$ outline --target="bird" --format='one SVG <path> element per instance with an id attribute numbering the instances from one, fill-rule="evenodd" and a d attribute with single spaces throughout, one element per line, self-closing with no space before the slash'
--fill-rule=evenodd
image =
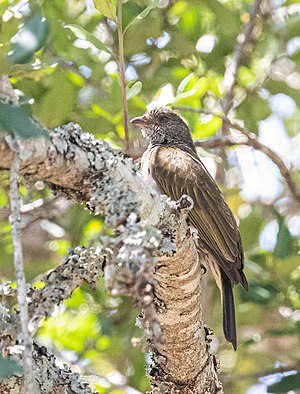
<path id="1" fill-rule="evenodd" d="M 236 323 L 233 290 L 233 286 L 239 283 L 247 290 L 248 286 L 247 280 L 243 271 L 244 267 L 244 254 L 240 235 L 235 218 L 216 183 L 207 170 L 197 153 L 189 128 L 180 115 L 166 107 L 152 108 L 143 115 L 132 119 L 131 123 L 141 129 L 142 134 L 149 142 L 148 148 L 144 153 L 141 160 L 141 171 L 158 191 L 177 201 L 185 194 L 193 199 L 193 208 L 189 211 L 188 218 L 190 223 L 198 232 L 198 248 L 206 256 L 205 260 L 212 272 L 221 293 L 223 316 L 223 330 L 226 340 L 230 342 L 235 350 L 237 349 Z"/>

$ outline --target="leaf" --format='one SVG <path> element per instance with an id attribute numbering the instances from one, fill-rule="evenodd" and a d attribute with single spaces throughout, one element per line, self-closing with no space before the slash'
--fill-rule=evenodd
<path id="1" fill-rule="evenodd" d="M 97 49 L 102 50 L 112 55 L 112 51 L 103 43 L 96 37 L 92 34 L 90 33 L 80 26 L 75 24 L 64 25 L 65 28 L 69 28 L 74 34 L 77 38 L 85 40 L 89 42 L 94 45 Z"/>
<path id="2" fill-rule="evenodd" d="M 137 23 L 141 20 L 145 18 L 150 12 L 153 8 L 154 8 L 159 4 L 160 0 L 154 0 L 152 3 L 139 14 L 128 23 L 124 30 L 124 35 L 129 28 L 130 27 Z"/>
<path id="3" fill-rule="evenodd" d="M 272 284 L 268 283 L 257 283 L 249 281 L 249 289 L 247 292 L 243 291 L 240 292 L 240 297 L 243 302 L 250 302 L 255 304 L 266 305 L 270 304 L 274 300 L 278 293 L 278 291 Z"/>
<path id="4" fill-rule="evenodd" d="M 174 101 L 173 104 L 180 105 L 191 105 L 191 100 L 194 99 L 198 99 L 204 96 L 207 91 L 209 87 L 208 78 L 204 77 L 199 78 L 195 76 L 194 76 L 190 80 L 188 76 L 183 82 L 185 81 L 189 81 L 183 86 L 185 87 L 180 87 L 180 92 L 182 89 L 182 93 L 180 93 L 176 96 Z"/>
<path id="5" fill-rule="evenodd" d="M 237 108 L 237 117 L 244 120 L 245 127 L 252 132 L 258 134 L 258 127 L 259 121 L 266 119 L 272 112 L 270 107 L 268 101 L 261 98 L 255 93 L 250 93 L 245 99 Z M 251 116 L 248 115 L 251 114 Z"/>
<path id="6" fill-rule="evenodd" d="M 11 40 L 12 44 L 12 48 L 10 52 L 7 56 L 8 62 L 15 64 L 22 64 L 27 63 L 31 61 L 35 52 L 41 49 L 45 43 L 48 37 L 50 30 L 50 24 L 45 18 L 40 15 L 37 15 L 32 18 L 26 20 L 23 27 L 19 31 Z"/>
<path id="7" fill-rule="evenodd" d="M 27 115 L 24 108 L 1 102 L 0 103 L 0 131 L 4 131 L 16 134 L 23 138 L 27 138 L 48 137 L 48 134 Z"/>
<path id="8" fill-rule="evenodd" d="M 255 209 L 254 211 L 250 213 L 247 217 L 241 219 L 239 227 L 241 233 L 242 241 L 243 245 L 247 250 L 257 245 L 259 239 L 259 235 L 264 223 L 263 218 L 259 209 Z"/>
<path id="9" fill-rule="evenodd" d="M 52 128 L 59 126 L 63 122 L 67 121 L 70 113 L 73 111 L 76 104 L 78 88 L 70 81 L 68 77 L 68 73 L 60 72 L 52 82 L 47 91 L 43 95 L 38 102 L 35 103 L 34 109 L 39 115 L 39 119 L 49 127 Z M 49 107 L 51 109 L 49 112 Z"/>
<path id="10" fill-rule="evenodd" d="M 269 386 L 268 387 L 267 392 L 270 393 L 286 393 L 293 390 L 299 390 L 300 388 L 300 373 L 295 373 L 297 374 L 292 374 L 287 376 L 283 376 L 280 381 L 276 383 Z M 290 371 L 291 374 L 294 371 Z"/>
<path id="11" fill-rule="evenodd" d="M 213 136 L 222 125 L 222 121 L 219 117 L 215 116 L 211 116 L 209 115 L 204 117 L 204 119 L 197 123 L 193 132 L 193 138 L 207 138 Z"/>
<path id="12" fill-rule="evenodd" d="M 23 370 L 21 366 L 15 361 L 11 359 L 7 358 L 5 358 L 0 355 L 0 379 L 8 378 L 14 375 L 16 375 L 20 376 L 23 374 Z"/>
<path id="13" fill-rule="evenodd" d="M 278 231 L 276 247 L 275 246 L 274 253 L 275 257 L 282 259 L 285 259 L 292 255 L 294 251 L 294 240 L 290 232 L 285 224 L 284 219 L 276 210 L 275 213 L 279 227 L 279 231 Z"/>
<path id="14" fill-rule="evenodd" d="M 128 100 L 139 94 L 142 88 L 142 82 L 140 81 L 138 81 L 135 83 L 127 90 L 126 95 L 127 100 Z"/>
<path id="15" fill-rule="evenodd" d="M 104 16 L 114 21 L 116 20 L 116 8 L 114 3 L 110 0 L 94 0 L 94 4 L 96 9 L 101 12 Z"/>

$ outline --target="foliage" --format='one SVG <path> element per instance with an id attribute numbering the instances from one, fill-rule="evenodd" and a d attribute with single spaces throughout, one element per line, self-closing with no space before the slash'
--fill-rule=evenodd
<path id="1" fill-rule="evenodd" d="M 22 367 L 15 361 L 10 359 L 5 358 L 1 356 L 0 357 L 0 379 L 8 378 L 14 375 L 20 376 L 21 374 L 22 376 L 23 371 Z"/>
<path id="2" fill-rule="evenodd" d="M 246 272 L 250 286 L 249 292 L 236 289 L 239 336 L 238 353 L 232 351 L 222 336 L 219 294 L 214 288 L 207 300 L 207 321 L 216 333 L 211 347 L 219 355 L 225 383 L 225 392 L 242 393 L 258 382 L 256 376 L 279 366 L 291 366 L 291 370 L 299 368 L 300 261 L 297 252 L 299 248 L 299 211 L 276 167 L 260 152 L 255 152 L 249 147 L 227 148 L 227 157 L 219 150 L 199 151 L 208 167 L 214 174 L 239 222 L 246 258 Z M 8 73 L 21 98 L 22 105 L 30 109 L 35 119 L 44 126 L 53 128 L 69 121 L 77 122 L 87 131 L 119 148 L 123 148 L 124 136 L 121 94 L 117 60 L 116 2 L 96 0 L 94 9 L 91 1 L 76 0 L 28 1 L 1 1 L 0 67 L 3 73 Z M 250 15 L 252 3 L 248 0 L 202 0 L 159 1 L 133 0 L 123 2 L 124 49 L 129 113 L 131 117 L 141 115 L 149 103 L 183 105 L 219 113 L 224 95 L 223 77 L 228 59 L 233 54 L 237 37 Z M 287 164 L 299 165 L 299 102 L 300 58 L 299 54 L 300 18 L 289 1 L 276 2 L 271 17 L 261 18 L 256 27 L 253 42 L 249 43 L 241 60 L 235 92 L 236 104 L 236 118 L 241 120 L 246 128 L 260 137 L 263 142 L 278 152 Z M 108 392 L 114 385 L 129 385 L 143 391 L 148 388 L 144 368 L 145 360 L 142 352 L 131 345 L 131 339 L 141 335 L 134 325 L 137 312 L 128 300 L 110 298 L 101 284 L 94 294 L 85 288 L 76 291 L 63 312 L 45 322 L 40 330 L 38 340 L 88 373 L 96 373 L 104 377 L 97 387 L 100 393 Z M 102 217 L 92 217 L 80 206 L 73 206 L 66 211 L 41 212 L 41 220 L 29 217 L 24 233 L 24 247 L 28 281 L 57 264 L 69 246 L 96 244 L 109 230 L 104 228 Z M 0 230 L 0 275 L 5 279 L 13 279 L 12 251 L 7 220 L 7 174 L 1 178 L 0 205 L 3 209 Z M 217 136 L 222 121 L 216 116 L 182 111 L 195 139 Z M 299 374 L 283 376 L 275 374 L 279 378 L 271 384 L 259 381 L 268 392 L 283 392 L 299 388 Z M 40 199 L 46 204 L 55 198 L 44 185 L 38 183 L 22 190 L 24 203 Z M 130 129 L 131 153 L 137 157 L 145 143 L 137 131 Z M 5 112 L 0 118 L 0 127 L 8 116 Z M 23 115 L 19 111 L 14 117 L 19 121 Z M 30 46 L 23 32 L 31 37 Z M 294 181 L 300 183 L 295 173 Z"/>
<path id="3" fill-rule="evenodd" d="M 17 134 L 24 138 L 42 137 L 46 137 L 47 135 L 46 131 L 43 131 L 38 124 L 34 123 L 32 119 L 28 117 L 25 111 L 22 107 L 15 106 L 11 104 L 7 103 L 0 102 L 0 132 L 4 131 Z"/>

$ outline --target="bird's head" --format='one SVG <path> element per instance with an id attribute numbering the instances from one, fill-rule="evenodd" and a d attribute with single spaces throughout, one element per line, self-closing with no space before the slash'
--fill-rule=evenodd
<path id="1" fill-rule="evenodd" d="M 163 107 L 164 108 L 156 108 L 146 112 L 143 116 L 132 119 L 131 123 L 141 128 L 143 136 L 153 144 L 160 144 L 167 145 L 179 143 L 191 143 L 192 141 L 189 129 L 187 125 L 179 115 L 167 108 Z"/>

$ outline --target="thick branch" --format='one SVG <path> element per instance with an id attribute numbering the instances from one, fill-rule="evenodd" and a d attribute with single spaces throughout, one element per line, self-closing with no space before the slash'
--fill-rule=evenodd
<path id="1" fill-rule="evenodd" d="M 76 137 L 80 134 L 81 130 L 77 125 L 69 124 L 63 128 L 58 129 L 56 133 L 51 133 L 52 141 L 45 139 L 24 140 L 19 140 L 19 144 L 22 149 L 31 152 L 30 157 L 26 160 L 22 160 L 20 164 L 20 170 L 21 174 L 29 176 L 47 181 L 78 194 L 78 196 L 85 195 L 90 187 L 91 184 L 85 185 L 84 178 L 90 175 L 93 167 L 93 158 L 88 156 L 84 148 L 84 135 L 81 142 L 76 141 Z M 0 136 L 0 169 L 10 169 L 12 160 L 12 153 L 4 138 Z M 99 150 L 106 148 L 105 144 L 98 143 Z"/>
<path id="2" fill-rule="evenodd" d="M 74 373 L 65 363 L 63 367 L 59 368 L 56 363 L 56 358 L 52 355 L 48 353 L 45 347 L 40 347 L 35 344 L 34 349 L 32 353 L 34 370 L 34 385 L 32 393 L 37 394 L 45 393 L 52 394 L 71 394 L 75 393 L 80 394 L 91 394 L 92 390 L 88 387 L 86 383 L 83 383 L 78 373 Z M 0 380 L 0 393 L 11 393 L 26 394 L 24 387 L 24 378 L 22 377 L 14 376 L 6 379 Z M 12 357 L 19 362 L 21 361 L 20 352 L 17 345 L 11 349 Z"/>
<path id="3" fill-rule="evenodd" d="M 162 392 L 184 394 L 222 393 L 223 389 L 218 379 L 214 358 L 207 350 L 207 343 L 206 332 L 203 325 L 203 319 L 201 306 L 201 272 L 200 263 L 192 234 L 187 238 L 181 238 L 178 230 L 176 243 L 179 251 L 173 256 L 159 258 L 155 274 L 156 283 L 155 292 L 158 302 L 158 319 L 161 325 L 165 341 L 157 345 L 153 353 L 154 369 L 155 373 L 152 378 L 152 383 L 157 387 L 163 388 Z"/>

